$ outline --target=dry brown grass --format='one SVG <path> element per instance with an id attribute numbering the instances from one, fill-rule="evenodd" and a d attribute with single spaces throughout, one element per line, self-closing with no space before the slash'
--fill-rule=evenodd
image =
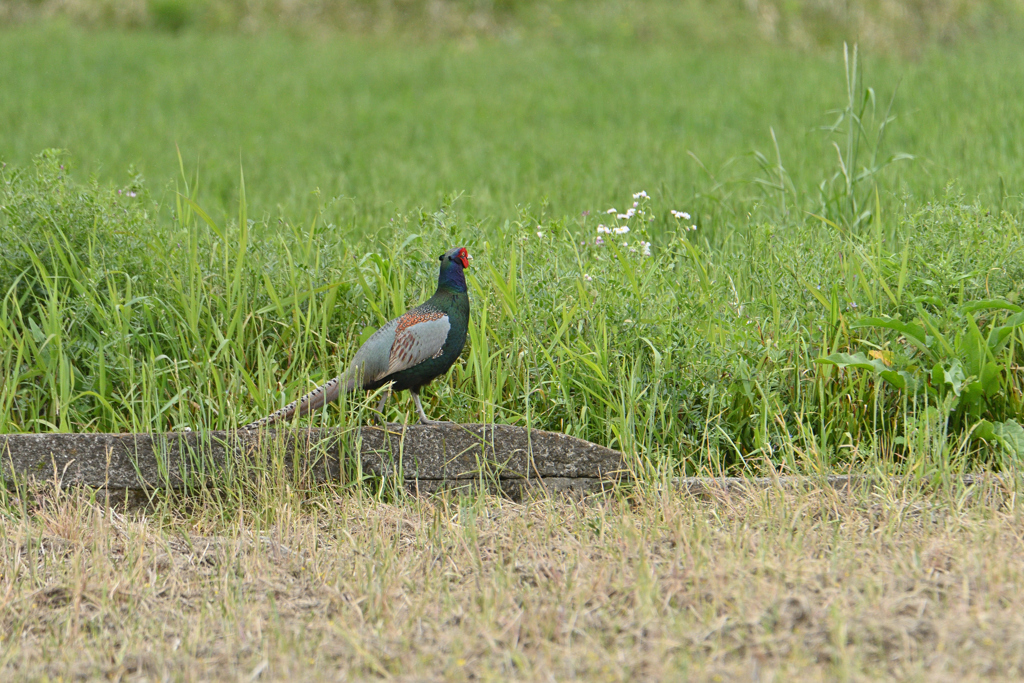
<path id="1" fill-rule="evenodd" d="M 191 509 L 179 500 L 146 513 L 113 513 L 79 492 L 39 497 L 31 505 L 13 501 L 0 522 L 0 679 L 99 678 L 130 680 L 344 680 L 374 678 L 405 680 L 862 680 L 888 678 L 917 680 L 1016 679 L 1024 674 L 1024 523 L 1012 492 L 983 496 L 895 489 L 846 495 L 829 490 L 735 494 L 710 501 L 655 493 L 628 500 L 541 500 L 519 505 L 495 498 L 377 501 L 365 494 L 327 490 L 301 496 L 285 490 L 229 505 L 207 496 Z"/>

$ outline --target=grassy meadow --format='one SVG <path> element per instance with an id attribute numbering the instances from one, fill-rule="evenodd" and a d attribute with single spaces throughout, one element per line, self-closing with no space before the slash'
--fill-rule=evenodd
<path id="1" fill-rule="evenodd" d="M 234 428 L 276 409 L 337 374 L 375 328 L 433 293 L 438 253 L 458 244 L 470 248 L 471 334 L 461 360 L 423 393 L 429 415 L 459 422 L 497 421 L 565 432 L 624 451 L 638 476 L 636 487 L 586 501 L 405 496 L 390 486 L 310 486 L 270 474 L 193 491 L 157 493 L 144 511 L 111 511 L 96 492 L 62 490 L 54 483 L 0 489 L 0 672 L 13 679 L 212 680 L 216 679 L 689 680 L 1012 680 L 1024 675 L 1019 623 L 1022 525 L 1015 478 L 1024 449 L 1024 77 L 1020 3 L 938 2 L 943 10 L 899 24 L 871 2 L 856 22 L 821 14 L 816 3 L 506 2 L 308 3 L 202 1 L 115 3 L 0 2 L 0 387 L 0 433 L 180 431 Z M 847 493 L 808 489 L 687 498 L 670 489 L 676 475 L 841 473 L 900 475 L 899 483 Z M 350 429 L 365 421 L 376 398 L 357 396 L 301 421 Z M 963 472 L 1000 473 L 1000 481 L 969 489 L 956 481 Z M 414 422 L 411 401 L 391 400 L 387 419 Z"/>
<path id="2" fill-rule="evenodd" d="M 34 24 L 4 33 L 0 58 L 4 96 L 0 293 L 1 430 L 133 431 L 230 428 L 276 408 L 336 373 L 373 328 L 431 293 L 437 252 L 459 242 L 471 249 L 472 330 L 464 360 L 429 393 L 433 411 L 459 421 L 497 420 L 559 430 L 624 450 L 649 466 L 677 471 L 879 467 L 899 469 L 1002 466 L 1004 454 L 1021 454 L 1020 229 L 1024 142 L 1017 126 L 1024 103 L 1014 92 L 1024 73 L 1015 36 L 1001 33 L 908 60 L 889 54 L 859 58 L 841 47 L 812 53 L 755 41 L 743 52 L 719 42 L 560 40 L 548 38 L 462 42 L 192 33 L 116 32 Z M 406 419 L 409 407 L 393 401 L 391 419 Z"/>

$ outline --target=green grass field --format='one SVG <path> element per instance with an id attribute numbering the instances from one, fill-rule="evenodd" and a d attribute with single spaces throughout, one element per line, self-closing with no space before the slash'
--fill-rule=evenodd
<path id="1" fill-rule="evenodd" d="M 515 206 L 547 206 L 552 218 L 605 208 L 638 188 L 653 192 L 666 202 L 686 202 L 713 185 L 694 156 L 719 178 L 748 183 L 758 174 L 749 156 L 755 149 L 775 159 L 771 130 L 775 131 L 783 162 L 802 199 L 814 200 L 818 183 L 837 169 L 830 138 L 816 129 L 834 122 L 828 112 L 846 104 L 841 47 L 808 54 L 754 42 L 742 50 L 697 41 L 626 44 L 596 40 L 409 44 L 378 39 L 301 40 L 273 34 L 252 38 L 222 34 L 90 33 L 56 29 L 6 32 L 0 48 L 0 79 L 4 86 L 0 143 L 5 162 L 24 166 L 43 148 L 60 147 L 72 152 L 76 178 L 126 183 L 132 165 L 145 177 L 155 200 L 171 204 L 180 149 L 188 171 L 200 171 L 203 206 L 216 212 L 237 207 L 239 166 L 245 169 L 252 216 L 304 218 L 317 206 L 312 193 L 345 199 L 326 213 L 330 220 L 372 233 L 398 211 L 436 208 L 445 193 L 461 194 L 459 212 L 493 226 L 515 215 Z M 865 85 L 875 88 L 882 111 L 898 88 L 885 150 L 911 152 L 919 158 L 887 178 L 886 195 L 907 189 L 923 204 L 955 181 L 969 197 L 996 203 L 1022 185 L 1022 142 L 1014 124 L 1024 107 L 1016 93 L 1024 68 L 1017 56 L 1017 35 L 996 36 L 984 43 L 930 49 L 916 62 L 869 54 L 864 61 Z"/>
<path id="2" fill-rule="evenodd" d="M 818 3 L 474 2 L 394 3 L 281 4 L 196 0 L 117 5 L 77 0 L 46 21 L 51 2 L 1 2 L 0 78 L 0 432 L 228 430 L 282 406 L 338 373 L 372 330 L 433 292 L 438 253 L 460 243 L 472 252 L 470 340 L 460 362 L 423 394 L 428 414 L 461 422 L 495 421 L 557 430 L 623 450 L 638 478 L 635 487 L 585 501 L 512 502 L 489 497 L 410 499 L 386 484 L 310 486 L 266 472 L 189 491 L 157 493 L 145 511 L 111 512 L 94 493 L 38 484 L 0 489 L 0 671 L 4 679 L 219 680 L 547 680 L 956 680 L 1021 678 L 1019 461 L 1024 455 L 1024 108 L 1019 4 L 937 1 L 901 25 L 871 3 L 862 23 L 834 23 Z M 696 501 L 670 491 L 672 475 L 850 472 L 904 475 L 874 490 L 743 493 Z M 356 396 L 307 419 L 349 430 L 365 421 L 374 397 Z M 1002 482 L 966 489 L 956 475 L 996 470 Z M 388 420 L 413 421 L 411 401 L 390 401 Z M 844 53 L 841 37 L 863 36 L 865 49 Z"/>
<path id="3" fill-rule="evenodd" d="M 474 252 L 472 340 L 463 361 L 433 393 L 435 409 L 454 419 L 529 422 L 621 448 L 653 466 L 692 470 L 756 469 L 759 458 L 789 468 L 870 467 L 999 466 L 1003 452 L 1020 453 L 1019 251 L 1024 139 L 1017 126 L 1024 104 L 1014 91 L 1024 72 L 1014 33 L 925 51 L 918 61 L 847 54 L 838 48 L 810 54 L 755 41 L 742 50 L 708 42 L 522 39 L 478 42 L 305 39 L 275 35 L 117 33 L 29 27 L 4 34 L 3 51 L 3 233 L 0 428 L 7 430 L 135 430 L 230 427 L 278 406 L 341 369 L 349 352 L 372 328 L 430 293 L 436 253 L 458 241 Z M 616 244 L 594 245 L 601 223 L 631 228 Z M 642 212 L 624 222 L 605 211 L 631 207 Z"/>

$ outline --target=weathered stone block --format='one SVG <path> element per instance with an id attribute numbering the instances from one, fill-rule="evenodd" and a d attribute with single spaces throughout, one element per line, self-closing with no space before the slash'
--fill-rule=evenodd
<path id="1" fill-rule="evenodd" d="M 232 468 L 241 474 L 277 462 L 288 471 L 320 480 L 338 478 L 346 462 L 352 466 L 356 452 L 363 472 L 383 476 L 402 475 L 407 487 L 423 481 L 420 490 L 442 488 L 437 482 L 468 480 L 507 482 L 527 480 L 551 480 L 553 488 L 579 488 L 628 475 L 621 453 L 567 435 L 507 425 L 460 424 L 446 423 L 438 425 L 405 425 L 367 426 L 347 433 L 328 429 L 140 434 L 28 434 L 0 435 L 0 468 L 5 478 L 28 475 L 37 479 L 55 479 L 63 485 L 101 486 L 116 489 L 139 489 L 182 486 L 193 478 L 206 476 Z"/>

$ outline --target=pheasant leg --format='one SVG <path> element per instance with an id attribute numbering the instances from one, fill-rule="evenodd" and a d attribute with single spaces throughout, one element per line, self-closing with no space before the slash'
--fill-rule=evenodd
<path id="1" fill-rule="evenodd" d="M 386 424 L 386 420 L 383 411 L 385 405 L 391 394 L 390 386 L 388 386 L 382 396 L 377 406 L 376 411 L 380 416 L 381 422 L 382 424 Z"/>
<path id="2" fill-rule="evenodd" d="M 438 421 L 430 420 L 426 415 L 423 409 L 420 398 L 419 393 L 415 391 L 411 391 L 419 418 L 421 424 L 429 425 L 432 424 L 438 424 Z"/>

